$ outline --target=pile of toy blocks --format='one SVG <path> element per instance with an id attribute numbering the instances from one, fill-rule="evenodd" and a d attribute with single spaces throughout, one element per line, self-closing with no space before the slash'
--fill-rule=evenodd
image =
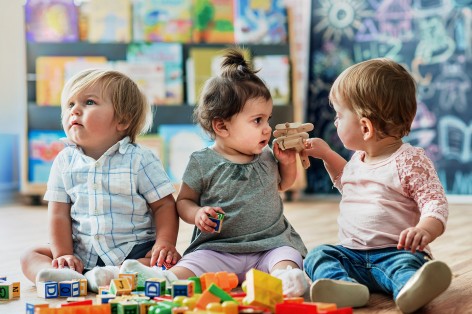
<path id="1" fill-rule="evenodd" d="M 26 314 L 90 314 L 94 313 L 103 314 L 182 314 L 186 313 L 201 314 L 205 313 L 218 314 L 237 314 L 241 313 L 278 314 L 306 313 L 311 314 L 348 314 L 353 312 L 351 308 L 338 309 L 335 304 L 305 302 L 302 297 L 292 298 L 284 298 L 282 291 L 282 284 L 281 280 L 264 272 L 253 269 L 246 274 L 246 279 L 242 285 L 242 291 L 234 292 L 238 285 L 238 277 L 233 273 L 224 272 L 206 273 L 199 277 L 192 277 L 185 280 L 173 281 L 170 287 L 166 287 L 166 279 L 154 278 L 144 279 L 137 273 L 120 274 L 120 277 L 112 280 L 109 286 L 100 287 L 95 302 L 91 299 L 84 299 L 87 294 L 85 280 L 81 280 L 61 282 L 46 282 L 38 284 L 38 295 L 47 299 L 53 297 L 68 297 L 67 303 L 62 304 L 57 308 L 50 308 L 47 303 L 27 303 Z"/>
<path id="2" fill-rule="evenodd" d="M 12 282 L 8 281 L 6 276 L 0 276 L 0 300 L 7 300 L 16 299 L 20 297 L 20 282 Z"/>

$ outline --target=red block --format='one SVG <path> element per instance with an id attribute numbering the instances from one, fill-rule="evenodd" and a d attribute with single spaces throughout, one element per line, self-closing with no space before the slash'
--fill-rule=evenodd
<path id="1" fill-rule="evenodd" d="M 295 313 L 314 314 L 318 314 L 317 307 L 316 305 L 308 303 L 278 303 L 280 304 L 276 304 L 275 314 L 291 314 Z"/>

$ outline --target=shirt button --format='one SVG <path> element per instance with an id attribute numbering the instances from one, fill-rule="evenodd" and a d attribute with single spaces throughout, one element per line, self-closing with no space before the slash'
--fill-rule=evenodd
<path id="1" fill-rule="evenodd" d="M 92 189 L 96 190 L 97 188 L 97 184 L 94 183 L 92 186 Z"/>
<path id="2" fill-rule="evenodd" d="M 98 163 L 97 161 L 95 164 L 95 167 L 99 167 L 100 165 L 99 161 Z"/>
<path id="3" fill-rule="evenodd" d="M 98 214 L 98 209 L 95 209 L 94 211 L 97 216 Z"/>
<path id="4" fill-rule="evenodd" d="M 97 241 L 100 237 L 99 235 L 95 235 L 94 237 Z"/>

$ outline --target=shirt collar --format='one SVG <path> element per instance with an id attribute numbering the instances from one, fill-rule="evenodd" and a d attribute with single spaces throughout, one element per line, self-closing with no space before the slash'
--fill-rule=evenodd
<path id="1" fill-rule="evenodd" d="M 111 155 L 117 151 L 121 154 L 125 154 L 127 149 L 130 145 L 134 145 L 130 142 L 130 138 L 131 137 L 127 136 L 110 147 L 103 155 Z M 83 153 L 83 151 L 81 147 L 67 138 L 61 138 L 60 141 L 63 142 L 66 147 L 69 147 L 74 148 L 78 150 L 82 153 Z"/>

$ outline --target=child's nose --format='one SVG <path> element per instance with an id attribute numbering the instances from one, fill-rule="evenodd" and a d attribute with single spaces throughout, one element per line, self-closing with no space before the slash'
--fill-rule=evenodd
<path id="1" fill-rule="evenodd" d="M 71 108 L 70 113 L 72 115 L 78 115 L 80 114 L 80 110 L 79 105 L 76 104 Z"/>

